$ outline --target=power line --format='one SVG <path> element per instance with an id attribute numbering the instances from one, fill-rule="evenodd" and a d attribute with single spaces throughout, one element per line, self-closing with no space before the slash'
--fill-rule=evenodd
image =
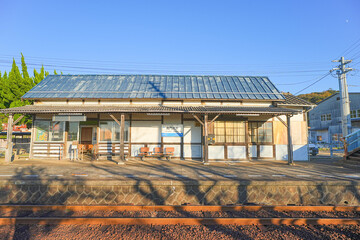
<path id="1" fill-rule="evenodd" d="M 262 64 L 228 64 L 200 63 L 171 63 L 151 62 L 153 63 L 145 62 L 125 62 L 109 60 L 100 60 L 78 59 L 74 59 L 56 58 L 42 57 L 38 57 L 26 56 L 26 59 L 41 60 L 50 60 L 56 62 L 64 62 L 68 63 L 69 61 L 76 62 L 92 64 L 104 63 L 109 64 L 124 64 L 147 65 L 151 65 L 155 66 L 159 65 L 168 66 L 228 66 L 232 67 L 241 66 L 248 66 L 271 67 L 279 67 L 279 65 L 289 65 L 300 66 L 304 65 L 308 66 L 309 64 L 314 65 L 318 64 L 323 66 L 326 62 L 308 62 L 278 63 L 274 64 L 276 65 Z M 14 55 L 0 55 L 0 58 L 4 58 L 8 59 L 10 56 L 12 59 Z"/>
<path id="2" fill-rule="evenodd" d="M 346 55 L 344 54 L 348 54 L 352 51 L 359 46 L 360 46 L 360 38 L 358 39 L 349 47 L 342 53 L 336 58 L 341 58 L 339 57 Z M 348 52 L 351 48 L 352 50 L 349 52 Z M 353 46 L 355 45 L 356 45 L 354 49 Z"/>
<path id="3" fill-rule="evenodd" d="M 294 95 L 296 95 L 312 86 L 323 79 L 329 75 L 330 75 L 330 72 L 329 72 L 323 76 L 319 79 L 314 82 L 306 87 L 295 93 Z"/>
<path id="4" fill-rule="evenodd" d="M 39 67 L 43 66 L 56 68 L 61 69 L 61 68 L 70 69 L 92 70 L 105 71 L 131 72 L 152 72 L 150 71 L 160 72 L 165 71 L 170 72 L 183 73 L 194 72 L 193 70 L 185 70 L 163 69 L 139 69 L 131 68 L 133 69 L 127 68 L 113 68 L 95 67 L 77 66 L 63 65 L 43 64 L 28 62 L 27 65 L 32 66 L 39 66 Z M 318 69 L 316 70 L 306 70 L 284 71 L 268 71 L 246 70 L 246 72 L 254 72 L 256 73 L 263 72 L 267 74 L 280 74 L 301 73 L 308 73 L 323 72 L 327 70 L 322 69 Z M 206 72 L 213 73 L 220 72 L 224 72 L 227 70 L 199 70 L 195 72 Z M 0 62 L 5 63 L 4 60 L 0 60 Z M 20 64 L 20 62 L 15 62 L 16 64 Z"/>
<path id="5" fill-rule="evenodd" d="M 296 85 L 309 82 L 314 81 L 312 80 L 306 80 L 308 81 L 304 81 L 292 83 L 288 83 L 280 84 L 282 83 L 279 84 L 275 84 L 278 85 Z"/>

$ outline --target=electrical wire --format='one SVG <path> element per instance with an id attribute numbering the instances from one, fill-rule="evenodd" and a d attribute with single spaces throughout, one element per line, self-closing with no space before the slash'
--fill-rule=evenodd
<path id="1" fill-rule="evenodd" d="M 326 77 L 332 73 L 329 72 L 323 76 L 322 77 L 318 79 L 314 82 L 306 87 L 295 93 L 294 95 L 296 95 L 312 86 Z"/>
<path id="2" fill-rule="evenodd" d="M 162 71 L 178 73 L 186 73 L 193 72 L 195 71 L 187 70 L 161 69 L 149 69 L 121 68 L 117 68 L 95 67 L 75 66 L 65 65 L 43 64 L 28 62 L 26 64 L 30 66 L 35 66 L 42 67 L 40 66 L 48 67 L 52 67 L 58 69 L 69 69 L 92 70 L 105 71 L 128 72 L 162 72 Z M 320 69 L 316 69 L 318 70 L 305 70 L 283 71 L 268 71 L 246 70 L 247 73 L 257 73 L 262 72 L 268 74 L 280 74 L 303 73 L 310 73 L 323 72 L 328 70 Z M 226 70 L 199 70 L 194 72 L 204 73 L 211 73 L 226 72 Z M 0 63 L 7 63 L 7 61 L 5 62 L 4 60 L 0 60 Z M 22 64 L 19 62 L 15 61 L 16 64 Z"/>
<path id="3" fill-rule="evenodd" d="M 351 52 L 359 46 L 360 46 L 360 38 L 358 39 L 349 47 L 342 53 L 337 58 L 338 60 L 341 56 L 345 56 L 345 55 L 350 53 Z M 354 47 L 352 46 L 357 45 Z"/>
<path id="4" fill-rule="evenodd" d="M 26 59 L 31 59 L 39 61 L 40 60 L 50 60 L 53 62 L 63 62 L 67 63 L 72 62 L 79 62 L 83 64 L 91 64 L 106 63 L 107 67 L 110 64 L 128 64 L 141 65 L 160 66 L 158 65 L 167 66 L 221 66 L 238 67 L 240 66 L 245 67 L 249 66 L 268 67 L 275 67 L 282 68 L 278 65 L 297 66 L 302 66 L 304 65 L 306 66 L 323 65 L 327 63 L 323 62 L 309 62 L 277 63 L 272 65 L 266 64 L 224 64 L 204 63 L 200 63 L 202 64 L 196 63 L 158 63 L 136 62 L 125 62 L 109 60 L 100 60 L 78 59 L 72 59 L 58 58 L 38 57 L 26 56 Z M 12 59 L 14 55 L 0 55 L 0 58 L 8 59 L 10 56 Z"/>

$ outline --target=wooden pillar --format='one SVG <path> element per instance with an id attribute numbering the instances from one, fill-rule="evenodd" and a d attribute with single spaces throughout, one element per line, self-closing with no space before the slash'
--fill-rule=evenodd
<path id="1" fill-rule="evenodd" d="M 120 123 L 120 161 L 124 162 L 125 161 L 124 144 L 125 125 L 125 115 L 123 114 L 121 114 Z"/>
<path id="2" fill-rule="evenodd" d="M 208 114 L 205 114 L 204 117 L 204 164 L 208 164 L 209 160 L 208 162 Z"/>
<path id="3" fill-rule="evenodd" d="M 246 160 L 248 160 L 249 162 L 250 158 L 250 155 L 249 146 L 250 148 L 249 141 L 250 143 L 249 138 L 250 138 L 248 129 L 249 127 L 249 123 L 247 119 L 245 122 L 245 142 Z"/>
<path id="4" fill-rule="evenodd" d="M 33 144 L 35 137 L 36 130 L 35 127 L 35 115 L 32 115 L 32 122 L 31 129 L 30 144 L 29 155 L 29 159 L 32 159 L 33 157 L 33 145 L 35 144 Z"/>
<path id="5" fill-rule="evenodd" d="M 7 140 L 7 143 L 5 155 L 5 162 L 11 162 L 12 158 L 13 144 L 12 140 L 13 122 L 13 115 L 11 114 L 9 114 L 8 119 Z"/>
<path id="6" fill-rule="evenodd" d="M 180 139 L 180 159 L 184 159 L 185 158 L 184 155 L 184 128 L 183 130 L 183 135 Z M 181 115 L 181 123 L 183 127 L 184 125 L 184 117 L 182 113 Z"/>
<path id="7" fill-rule="evenodd" d="M 286 115 L 287 121 L 287 130 L 288 146 L 288 164 L 291 165 L 293 164 L 293 150 L 291 134 L 291 119 L 290 121 L 291 116 L 290 115 Z"/>

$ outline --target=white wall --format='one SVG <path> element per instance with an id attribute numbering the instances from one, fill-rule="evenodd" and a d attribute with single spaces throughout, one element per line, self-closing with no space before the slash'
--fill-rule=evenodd
<path id="1" fill-rule="evenodd" d="M 201 127 L 196 127 L 194 121 L 184 121 L 184 143 L 201 143 Z"/>
<path id="2" fill-rule="evenodd" d="M 228 159 L 246 159 L 246 146 L 228 146 L 227 149 L 228 155 Z"/>
<path id="3" fill-rule="evenodd" d="M 293 160 L 296 161 L 307 161 L 309 160 L 308 147 L 307 145 L 293 145 Z M 277 145 L 275 146 L 276 152 L 276 160 L 288 160 L 288 154 L 287 145 Z"/>
<path id="4" fill-rule="evenodd" d="M 209 146 L 208 149 L 208 156 L 209 160 L 220 159 L 224 159 L 224 146 Z"/>
<path id="5" fill-rule="evenodd" d="M 256 145 L 253 145 L 249 146 L 249 157 L 252 158 L 256 158 L 257 156 L 257 147 Z"/>
<path id="6" fill-rule="evenodd" d="M 184 145 L 184 151 L 183 156 L 186 158 L 201 158 L 202 156 L 202 146 L 200 145 Z"/>
<path id="7" fill-rule="evenodd" d="M 260 157 L 269 158 L 273 158 L 273 145 L 260 145 Z"/>
<path id="8" fill-rule="evenodd" d="M 160 143 L 161 141 L 161 121 L 132 121 L 131 126 L 131 143 Z"/>

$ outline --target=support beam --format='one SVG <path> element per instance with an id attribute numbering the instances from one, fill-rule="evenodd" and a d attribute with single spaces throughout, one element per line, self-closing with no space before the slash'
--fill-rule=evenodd
<path id="1" fill-rule="evenodd" d="M 293 165 L 293 150 L 291 134 L 291 115 L 286 115 L 287 121 L 287 130 L 288 146 L 288 163 L 289 165 Z"/>
<path id="2" fill-rule="evenodd" d="M 194 114 L 193 115 L 193 116 L 200 124 L 204 126 L 204 124 L 199 118 L 199 117 Z"/>
<path id="3" fill-rule="evenodd" d="M 7 163 L 11 162 L 12 158 L 13 145 L 12 140 L 13 122 L 13 115 L 11 114 L 9 114 L 8 119 L 7 140 L 7 143 L 5 155 L 5 162 L 7 162 Z"/>
<path id="4" fill-rule="evenodd" d="M 121 126 L 121 123 L 117 120 L 113 114 L 109 114 L 110 117 L 120 126 Z"/>
<path id="5" fill-rule="evenodd" d="M 120 123 L 120 161 L 124 162 L 125 161 L 124 142 L 125 126 L 125 115 L 123 114 L 121 114 Z"/>
<path id="6" fill-rule="evenodd" d="M 277 119 L 281 122 L 282 122 L 285 127 L 288 128 L 288 127 L 287 123 L 278 116 L 276 116 Z"/>
<path id="7" fill-rule="evenodd" d="M 208 161 L 208 114 L 205 114 L 204 117 L 204 125 L 203 123 L 204 131 L 204 164 L 209 164 Z"/>
<path id="8" fill-rule="evenodd" d="M 221 114 L 217 114 L 209 123 L 210 124 L 214 122 Z"/>
<path id="9" fill-rule="evenodd" d="M 16 125 L 17 123 L 21 121 L 21 120 L 24 116 L 25 115 L 21 115 L 17 120 L 13 122 L 12 126 Z"/>

